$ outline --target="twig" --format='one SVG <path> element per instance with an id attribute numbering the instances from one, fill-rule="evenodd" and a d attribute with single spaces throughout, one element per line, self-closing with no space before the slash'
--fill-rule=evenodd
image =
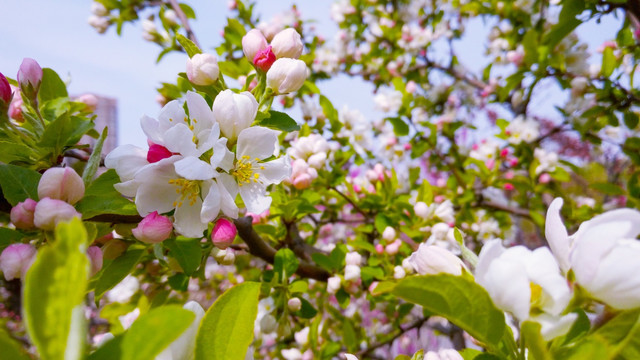
<path id="1" fill-rule="evenodd" d="M 386 345 L 390 344 L 405 333 L 411 330 L 416 328 L 420 328 L 429 318 L 422 318 L 415 321 L 411 324 L 405 329 L 400 326 L 400 332 L 388 339 L 374 344 L 365 349 L 362 350 L 357 353 L 358 357 L 361 358 L 368 355 L 376 349 Z"/>
<path id="2" fill-rule="evenodd" d="M 336 188 L 335 187 L 331 187 L 329 188 L 337 193 L 353 206 L 355 210 L 364 216 L 365 216 L 365 218 L 369 215 L 359 207 L 353 200 L 343 193 Z"/>
<path id="3" fill-rule="evenodd" d="M 177 1 L 178 0 L 168 0 L 172 8 L 176 13 L 182 24 L 182 25 L 186 32 L 187 36 L 194 44 L 200 48 L 199 43 L 194 33 L 191 28 L 187 17 Z"/>
<path id="4" fill-rule="evenodd" d="M 531 216 L 528 210 L 512 207 L 505 205 L 500 204 L 489 201 L 482 201 L 479 205 L 497 210 L 502 211 L 508 212 L 515 215 L 531 219 Z"/>

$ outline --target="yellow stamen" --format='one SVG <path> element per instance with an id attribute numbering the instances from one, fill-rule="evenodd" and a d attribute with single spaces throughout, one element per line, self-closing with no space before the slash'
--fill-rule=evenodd
<path id="1" fill-rule="evenodd" d="M 199 181 L 194 180 L 180 179 L 171 179 L 168 183 L 176 186 L 176 193 L 180 195 L 179 199 L 173 202 L 173 206 L 177 208 L 182 206 L 185 199 L 189 202 L 190 206 L 193 206 L 196 202 L 200 194 L 200 188 Z"/>

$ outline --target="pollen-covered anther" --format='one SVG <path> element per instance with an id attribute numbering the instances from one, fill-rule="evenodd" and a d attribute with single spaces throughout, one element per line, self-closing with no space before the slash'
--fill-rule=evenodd
<path id="1" fill-rule="evenodd" d="M 176 193 L 180 195 L 180 198 L 173 203 L 173 207 L 181 207 L 186 199 L 188 201 L 190 206 L 193 206 L 196 202 L 200 193 L 200 189 L 198 181 L 183 179 L 171 179 L 168 184 L 176 185 Z"/>

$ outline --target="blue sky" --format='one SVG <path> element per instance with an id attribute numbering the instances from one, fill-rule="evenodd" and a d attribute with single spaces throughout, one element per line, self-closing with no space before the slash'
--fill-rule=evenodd
<path id="1" fill-rule="evenodd" d="M 178 72 L 184 71 L 186 55 L 177 53 L 166 56 L 159 64 L 154 63 L 160 47 L 142 39 L 139 24 L 125 26 L 122 38 L 118 37 L 113 27 L 104 35 L 97 34 L 87 23 L 91 2 L 72 0 L 38 0 L 20 1 L 0 0 L 0 32 L 3 36 L 0 57 L 0 72 L 14 78 L 23 57 L 35 58 L 43 67 L 54 68 L 69 85 L 70 93 L 75 95 L 91 92 L 117 98 L 119 118 L 119 144 L 131 143 L 142 146 L 146 143 L 138 121 L 142 115 L 156 116 L 160 108 L 156 102 L 156 89 L 162 81 L 173 82 Z M 192 25 L 205 51 L 214 52 L 212 48 L 220 41 L 220 31 L 224 25 L 226 16 L 230 14 L 225 1 L 190 1 L 199 17 Z M 372 88 L 361 81 L 344 77 L 319 84 L 324 94 L 328 94 L 338 109 L 344 104 L 361 110 L 367 115 L 373 115 Z M 316 28 L 327 39 L 331 39 L 337 28 L 329 19 L 330 1 L 308 1 L 297 1 L 303 17 L 317 19 Z M 611 20 L 599 25 L 590 23 L 581 26 L 579 30 L 581 36 L 593 48 L 604 41 L 614 37 L 618 22 Z M 475 35 L 458 42 L 456 47 L 461 51 L 463 63 L 473 69 L 477 69 L 486 64 L 480 55 L 484 52 L 485 40 L 479 41 Z M 279 0 L 259 0 L 256 11 L 265 19 L 290 8 L 292 2 Z M 486 34 L 481 21 L 475 19 L 466 27 L 470 34 Z"/>

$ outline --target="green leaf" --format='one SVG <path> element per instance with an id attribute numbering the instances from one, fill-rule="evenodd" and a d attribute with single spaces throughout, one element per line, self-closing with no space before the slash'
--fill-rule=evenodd
<path id="1" fill-rule="evenodd" d="M 191 41 L 191 40 L 180 34 L 177 34 L 176 37 L 181 46 L 184 48 L 190 58 L 197 54 L 201 54 L 202 52 L 196 44 Z"/>
<path id="2" fill-rule="evenodd" d="M 274 110 L 270 110 L 269 113 L 270 116 L 259 121 L 258 121 L 256 125 L 267 127 L 273 129 L 282 131 L 289 132 L 300 130 L 300 126 L 286 113 L 280 112 Z"/>
<path id="3" fill-rule="evenodd" d="M 601 72 L 604 77 L 610 77 L 613 72 L 616 66 L 616 60 L 615 56 L 611 47 L 605 47 L 602 57 L 602 63 Z"/>
<path id="4" fill-rule="evenodd" d="M 444 317 L 464 330 L 478 340 L 484 343 L 491 352 L 495 352 L 505 333 L 505 318 L 503 312 L 495 307 L 488 294 L 481 286 L 466 278 L 445 274 L 425 276 L 416 276 L 403 279 L 395 287 L 391 293 L 407 301 L 420 305 L 432 314 Z"/>
<path id="5" fill-rule="evenodd" d="M 294 253 L 290 249 L 286 248 L 282 248 L 275 253 L 274 266 L 274 271 L 277 275 L 280 281 L 283 282 L 295 273 L 299 265 L 299 261 Z"/>
<path id="6" fill-rule="evenodd" d="M 61 97 L 68 97 L 68 94 L 65 83 L 63 82 L 55 71 L 49 68 L 43 68 L 43 76 L 38 95 L 40 103 L 43 103 L 49 100 Z"/>
<path id="7" fill-rule="evenodd" d="M 0 227 L 0 252 L 9 245 L 17 242 L 25 237 L 25 235 L 18 231 L 14 230 L 8 228 Z"/>
<path id="8" fill-rule="evenodd" d="M 177 305 L 169 305 L 155 308 L 143 315 L 135 321 L 124 335 L 121 344 L 122 360 L 152 359 L 166 348 L 184 332 L 195 319 L 194 313 Z"/>
<path id="9" fill-rule="evenodd" d="M 0 141 L 0 148 L 3 151 L 0 151 L 0 162 L 9 163 L 16 161 L 16 162 L 29 163 L 31 162 L 30 156 L 33 149 L 23 144 L 5 141 Z"/>
<path id="10" fill-rule="evenodd" d="M 386 120 L 390 122 L 393 126 L 394 132 L 397 136 L 405 136 L 409 134 L 409 125 L 399 117 L 394 117 L 392 118 L 387 118 Z"/>
<path id="11" fill-rule="evenodd" d="M 2 355 L 3 359 L 20 360 L 30 360 L 26 353 L 15 340 L 12 339 L 3 328 L 0 332 L 0 349 L 2 349 Z"/>
<path id="12" fill-rule="evenodd" d="M 310 302 L 303 298 L 300 298 L 302 304 L 301 308 L 297 313 L 296 311 L 296 316 L 299 316 L 303 318 L 308 319 L 312 318 L 316 316 L 318 312 L 313 306 Z"/>
<path id="13" fill-rule="evenodd" d="M 112 261 L 101 273 L 100 277 L 97 281 L 95 289 L 95 296 L 97 302 L 105 292 L 112 288 L 128 275 L 139 261 L 144 253 L 144 250 L 139 248 L 131 248 L 120 256 Z"/>
<path id="14" fill-rule="evenodd" d="M 526 347 L 529 351 L 529 358 L 533 360 L 552 360 L 551 354 L 547 350 L 546 344 L 541 334 L 541 326 L 538 322 L 526 321 L 521 324 L 522 336 L 524 339 Z"/>
<path id="15" fill-rule="evenodd" d="M 85 196 L 76 205 L 76 209 L 83 214 L 83 218 L 87 219 L 101 214 L 138 215 L 135 204 L 131 201 L 123 197 L 112 185 L 121 182 L 115 170 L 110 169 L 104 173 L 92 182 L 85 192 Z"/>
<path id="16" fill-rule="evenodd" d="M 63 151 L 65 147 L 75 145 L 81 138 L 84 134 L 94 126 L 93 122 L 80 117 L 70 116 L 69 113 L 64 113 L 49 124 L 46 127 L 39 144 L 40 146 L 54 149 L 55 153 L 59 154 Z"/>
<path id="17" fill-rule="evenodd" d="M 186 275 L 190 275 L 197 270 L 201 262 L 202 254 L 202 250 L 200 246 L 200 239 L 185 238 L 168 239 L 164 242 L 164 246 L 169 250 L 169 255 L 176 259 Z"/>
<path id="18" fill-rule="evenodd" d="M 327 118 L 330 122 L 331 126 L 331 132 L 336 133 L 341 129 L 343 125 L 339 120 L 339 116 L 338 112 L 330 101 L 324 95 L 320 95 L 319 102 L 320 105 L 323 110 L 323 112 Z"/>
<path id="19" fill-rule="evenodd" d="M 562 4 L 562 9 L 559 16 L 559 20 L 544 37 L 543 42 L 551 48 L 554 48 L 561 40 L 583 22 L 575 17 L 584 11 L 586 5 L 583 0 L 565 0 Z"/>
<path id="20" fill-rule="evenodd" d="M 624 122 L 627 127 L 631 130 L 634 130 L 637 126 L 639 122 L 639 118 L 637 114 L 629 110 L 624 113 Z"/>
<path id="21" fill-rule="evenodd" d="M 103 145 L 106 138 L 108 134 L 108 129 L 109 128 L 105 127 L 101 134 L 87 163 L 84 170 L 82 178 L 86 189 L 92 181 L 101 162 L 101 157 Z"/>
<path id="22" fill-rule="evenodd" d="M 85 253 L 87 246 L 87 235 L 80 219 L 74 218 L 68 223 L 60 223 L 55 229 L 55 240 L 52 244 L 39 249 L 35 262 L 27 272 L 24 287 L 24 304 L 25 322 L 28 333 L 42 359 L 78 359 L 82 350 L 85 333 L 83 303 L 87 285 L 88 271 L 88 259 Z"/>
<path id="23" fill-rule="evenodd" d="M 183 3 L 180 3 L 179 5 L 181 9 L 184 13 L 187 18 L 190 19 L 196 19 L 196 15 L 194 10 L 188 5 Z"/>
<path id="24" fill-rule="evenodd" d="M 122 359 L 122 351 L 121 347 L 122 345 L 123 335 L 117 335 L 112 339 L 108 341 L 101 346 L 93 353 L 88 356 L 86 360 L 107 360 Z"/>
<path id="25" fill-rule="evenodd" d="M 258 305 L 258 298 L 260 290 L 260 283 L 250 282 L 245 282 L 228 290 L 220 296 L 207 312 L 202 321 L 196 339 L 195 360 L 244 360 L 249 346 L 253 338 L 254 321 L 257 315 Z"/>
<path id="26" fill-rule="evenodd" d="M 35 171 L 22 167 L 8 164 L 0 165 L 0 186 L 6 200 L 13 206 L 20 202 L 21 202 L 28 198 L 35 200 L 39 200 L 37 189 L 41 174 Z"/>

